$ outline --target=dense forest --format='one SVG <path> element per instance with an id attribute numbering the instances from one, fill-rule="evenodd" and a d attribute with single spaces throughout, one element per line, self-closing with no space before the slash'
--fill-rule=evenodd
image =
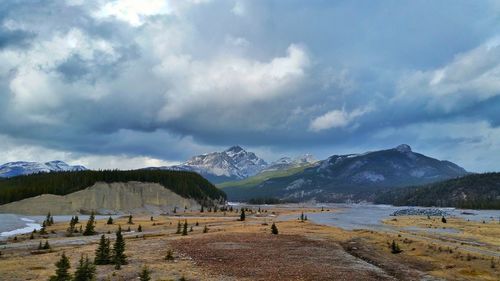
<path id="1" fill-rule="evenodd" d="M 500 173 L 485 173 L 483 174 L 473 174 L 458 178 L 436 183 L 413 187 L 396 189 L 378 194 L 374 202 L 376 203 L 399 205 L 420 206 L 452 207 L 478 209 L 500 209 Z"/>
<path id="2" fill-rule="evenodd" d="M 107 182 L 105 183 L 135 181 L 144 182 L 157 183 L 174 192 L 186 198 L 192 198 L 201 203 L 205 201 L 226 199 L 226 194 L 222 191 L 218 189 L 207 180 L 201 176 L 193 172 L 158 170 L 134 170 L 124 171 L 114 170 L 92 171 L 88 170 L 86 171 L 41 173 L 4 179 L 0 179 L 0 204 L 3 204 L 43 194 L 65 195 L 71 193 L 84 189 L 93 185 L 97 182 Z"/>

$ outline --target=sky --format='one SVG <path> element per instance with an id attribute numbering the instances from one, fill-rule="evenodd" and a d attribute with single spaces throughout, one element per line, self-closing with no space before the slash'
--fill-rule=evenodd
<path id="1" fill-rule="evenodd" d="M 56 159 L 93 168 L 114 168 L 125 169 L 176 164 L 198 154 L 221 150 L 238 144 L 271 162 L 279 157 L 311 153 L 319 160 L 335 154 L 353 153 L 390 148 L 406 142 L 419 153 L 454 162 L 472 172 L 500 171 L 500 1 L 425 0 L 419 1 L 392 0 L 374 1 L 332 0 L 290 1 L 138 0 L 107 1 L 101 0 L 13 0 L 0 2 L 0 163 L 12 161 L 48 161 Z"/>

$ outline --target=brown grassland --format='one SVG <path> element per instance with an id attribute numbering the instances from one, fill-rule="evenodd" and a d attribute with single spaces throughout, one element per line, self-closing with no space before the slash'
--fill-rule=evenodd
<path id="1" fill-rule="evenodd" d="M 295 220 L 285 221 L 281 219 L 283 215 L 297 216 L 302 213 L 320 212 L 320 209 L 290 209 L 277 207 L 260 214 L 247 212 L 247 220 L 240 222 L 238 213 L 184 213 L 182 217 L 156 216 L 152 222 L 147 215 L 134 217 L 134 224 L 128 225 L 126 217 L 115 219 L 114 225 L 107 225 L 105 220 L 98 220 L 95 227 L 99 235 L 66 237 L 67 223 L 57 223 L 47 228 L 49 234 L 42 236 L 37 233 L 32 241 L 28 235 L 19 235 L 16 240 L 10 238 L 5 245 L 0 245 L 0 280 L 47 280 L 55 271 L 55 263 L 63 251 L 70 259 L 73 272 L 81 255 L 88 255 L 92 260 L 101 233 L 105 234 L 113 241 L 118 224 L 125 230 L 129 227 L 134 232 L 124 232 L 128 264 L 116 271 L 112 265 L 97 266 L 97 280 L 138 280 L 138 274 L 143 265 L 147 265 L 151 271 L 152 280 L 178 280 L 183 277 L 187 280 L 443 280 L 500 280 L 500 223 L 495 221 L 473 222 L 450 218 L 445 225 L 438 218 L 428 219 L 424 217 L 398 217 L 384 222 L 395 231 L 381 232 L 366 230 L 346 231 L 339 228 Z M 185 236 L 175 234 L 178 221 L 186 221 L 194 229 Z M 433 229 L 443 228 L 460 230 L 459 233 L 440 233 L 415 231 L 414 227 Z M 52 250 L 37 251 L 39 241 L 49 241 Z M 394 240 L 403 252 L 392 255 L 389 245 Z M 270 227 L 274 221 L 279 229 L 279 235 L 271 234 Z M 164 259 L 170 249 L 174 255 L 174 260 Z M 135 232 L 140 224 L 144 232 Z M 205 226 L 209 228 L 208 233 L 202 233 Z"/>

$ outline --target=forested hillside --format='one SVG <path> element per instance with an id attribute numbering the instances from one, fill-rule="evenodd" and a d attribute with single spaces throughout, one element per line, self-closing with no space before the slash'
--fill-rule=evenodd
<path id="1" fill-rule="evenodd" d="M 0 205 L 43 194 L 66 195 L 86 188 L 93 185 L 97 182 L 107 182 L 105 183 L 136 181 L 143 182 L 158 183 L 170 190 L 186 198 L 192 198 L 200 202 L 206 200 L 217 200 L 226 198 L 225 193 L 218 189 L 207 180 L 201 176 L 193 172 L 154 170 L 132 170 L 128 171 L 108 170 L 102 171 L 87 171 L 65 172 L 42 173 L 15 177 L 7 179 L 0 179 Z"/>
<path id="2" fill-rule="evenodd" d="M 483 174 L 472 174 L 460 178 L 448 180 L 442 182 L 420 186 L 407 188 L 402 188 L 382 193 L 377 196 L 375 203 L 391 204 L 395 205 L 426 206 L 451 207 L 478 209 L 500 209 L 500 173 L 487 173 Z"/>

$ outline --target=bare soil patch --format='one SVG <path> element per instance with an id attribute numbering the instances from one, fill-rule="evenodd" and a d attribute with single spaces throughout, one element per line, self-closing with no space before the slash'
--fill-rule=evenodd
<path id="1" fill-rule="evenodd" d="M 395 280 L 379 268 L 352 256 L 344 251 L 340 245 L 327 240 L 310 240 L 305 237 L 296 235 L 275 235 L 260 233 L 221 233 L 216 235 L 210 234 L 188 239 L 180 239 L 169 243 L 177 251 L 192 258 L 194 263 L 205 268 L 214 273 L 239 278 L 249 277 L 253 280 L 358 280 Z"/>

